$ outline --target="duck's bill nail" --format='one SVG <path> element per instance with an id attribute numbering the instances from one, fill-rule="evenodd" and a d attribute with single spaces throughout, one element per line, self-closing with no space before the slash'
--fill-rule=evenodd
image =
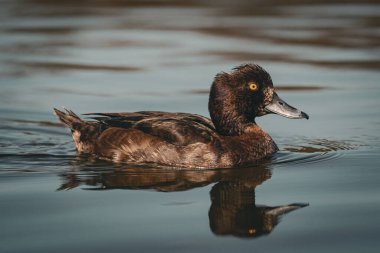
<path id="1" fill-rule="evenodd" d="M 309 116 L 305 113 L 289 105 L 284 101 L 275 93 L 274 93 L 272 102 L 264 108 L 268 112 L 273 113 L 289 118 L 294 119 L 298 119 L 302 118 L 309 119 Z"/>

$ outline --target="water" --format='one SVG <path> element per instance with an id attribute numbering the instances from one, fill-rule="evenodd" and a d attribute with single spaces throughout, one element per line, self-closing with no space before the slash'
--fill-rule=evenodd
<path id="1" fill-rule="evenodd" d="M 0 252 L 102 252 L 175 252 L 378 252 L 380 227 L 380 183 L 379 153 L 380 149 L 379 22 L 380 6 L 376 3 L 357 1 L 335 1 L 327 3 L 303 0 L 290 2 L 276 0 L 269 3 L 255 3 L 241 0 L 231 4 L 226 1 L 98 1 L 92 3 L 84 1 L 4 0 L 0 2 L 0 227 Z M 245 62 L 253 61 L 263 66 L 270 72 L 281 98 L 311 115 L 310 121 L 292 120 L 272 115 L 261 118 L 257 121 L 276 141 L 281 150 L 270 161 L 251 168 L 222 170 L 183 170 L 164 168 L 133 167 L 77 156 L 67 129 L 63 128 L 52 113 L 52 107 L 66 106 L 79 113 L 151 110 L 180 111 L 207 115 L 207 91 L 215 74 Z"/>

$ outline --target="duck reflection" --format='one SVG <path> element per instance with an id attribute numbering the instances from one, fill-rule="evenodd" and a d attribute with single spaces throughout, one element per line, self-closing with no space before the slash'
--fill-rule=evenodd
<path id="1" fill-rule="evenodd" d="M 233 235 L 239 237 L 257 237 L 265 234 L 269 234 L 279 222 L 279 217 L 284 214 L 297 209 L 307 206 L 309 204 L 299 203 L 272 207 L 255 204 L 255 186 L 246 182 L 237 181 L 235 182 L 220 182 L 215 185 L 210 192 L 211 198 L 211 206 L 209 212 L 210 227 L 214 234 L 219 235 Z"/>
<path id="2" fill-rule="evenodd" d="M 255 200 L 255 188 L 266 180 L 272 177 L 271 170 L 265 167 L 246 168 L 238 169 L 206 170 L 180 170 L 156 168 L 144 168 L 122 167 L 112 170 L 108 170 L 101 166 L 97 168 L 92 167 L 88 170 L 83 168 L 83 163 L 80 170 L 68 172 L 61 175 L 63 183 L 57 190 L 67 190 L 75 188 L 82 185 L 91 186 L 84 189 L 93 190 L 126 189 L 149 189 L 164 192 L 182 191 L 204 186 L 215 183 L 210 192 L 211 204 L 209 211 L 209 222 L 211 231 L 216 235 L 232 235 L 238 237 L 254 238 L 262 235 L 269 234 L 279 222 L 280 216 L 291 211 L 304 207 L 308 205 L 300 203 L 270 207 L 271 206 L 256 205 Z"/>

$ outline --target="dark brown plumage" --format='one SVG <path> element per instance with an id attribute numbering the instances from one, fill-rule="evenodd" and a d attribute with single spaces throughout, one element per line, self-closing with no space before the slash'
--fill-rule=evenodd
<path id="1" fill-rule="evenodd" d="M 255 122 L 255 117 L 271 113 L 276 113 L 291 118 L 309 118 L 306 114 L 288 105 L 278 97 L 274 90 L 270 75 L 258 65 L 248 64 L 237 67 L 230 73 L 219 73 L 215 78 L 210 90 L 209 108 L 211 119 L 195 114 L 183 113 L 173 113 L 153 111 L 146 111 L 130 113 L 92 113 L 94 121 L 85 121 L 69 110 L 65 112 L 54 109 L 60 120 L 72 130 L 73 137 L 77 150 L 84 153 L 92 154 L 100 158 L 108 159 L 118 162 L 124 162 L 138 164 L 152 163 L 171 166 L 199 168 L 215 168 L 245 166 L 252 164 L 261 159 L 269 157 L 279 149 L 268 134 L 263 131 Z"/>

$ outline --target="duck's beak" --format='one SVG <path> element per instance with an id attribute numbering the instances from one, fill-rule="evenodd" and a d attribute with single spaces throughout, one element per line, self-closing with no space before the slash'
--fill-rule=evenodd
<path id="1" fill-rule="evenodd" d="M 294 119 L 298 119 L 302 118 L 309 119 L 309 116 L 305 113 L 289 105 L 278 96 L 277 93 L 273 93 L 273 99 L 271 103 L 265 107 L 265 110 L 270 113 L 274 113 L 288 118 Z"/>

